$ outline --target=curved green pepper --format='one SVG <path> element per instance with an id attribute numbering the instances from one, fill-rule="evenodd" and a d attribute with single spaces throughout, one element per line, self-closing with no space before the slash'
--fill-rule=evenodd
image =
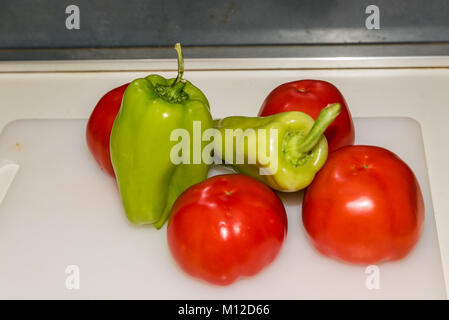
<path id="1" fill-rule="evenodd" d="M 220 138 L 215 140 L 214 152 L 216 157 L 221 158 L 225 163 L 240 173 L 246 174 L 259 180 L 279 191 L 292 192 L 300 190 L 308 186 L 312 181 L 315 175 L 327 160 L 328 150 L 327 141 L 323 134 L 325 130 L 340 112 L 341 108 L 340 104 L 336 103 L 328 106 L 322 110 L 316 121 L 305 113 L 294 111 L 281 113 L 266 117 L 248 117 L 234 116 L 215 121 L 215 126 L 220 132 Z"/>
<path id="2" fill-rule="evenodd" d="M 202 161 L 176 164 L 170 157 L 171 151 L 177 142 L 171 139 L 172 131 L 178 129 L 184 129 L 189 133 L 190 145 L 190 154 L 193 158 L 193 141 L 194 121 L 200 121 L 201 131 L 211 128 L 213 124 L 208 101 L 204 94 L 187 80 L 182 79 L 183 71 L 183 60 L 180 46 L 178 43 L 175 47 L 178 53 L 178 75 L 176 79 L 166 79 L 158 75 L 150 75 L 145 78 L 136 79 L 130 83 L 124 94 L 122 105 L 113 125 L 110 140 L 111 161 L 113 166 L 125 211 L 130 222 L 137 224 L 152 224 L 157 228 L 162 227 L 169 215 L 172 206 L 177 197 L 190 186 L 207 178 L 209 166 Z"/>

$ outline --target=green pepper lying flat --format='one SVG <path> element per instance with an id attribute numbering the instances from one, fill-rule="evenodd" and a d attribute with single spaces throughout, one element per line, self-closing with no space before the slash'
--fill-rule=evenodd
<path id="1" fill-rule="evenodd" d="M 111 159 L 118 184 L 124 208 L 129 221 L 136 224 L 152 224 L 157 228 L 162 227 L 169 215 L 172 206 L 177 197 L 190 186 L 207 178 L 209 166 L 203 162 L 195 164 L 191 161 L 187 164 L 174 164 L 170 157 L 171 148 L 177 143 L 170 139 L 173 130 L 182 128 L 192 134 L 194 121 L 200 121 L 202 131 L 212 127 L 213 121 L 210 113 L 208 100 L 200 90 L 182 78 L 183 72 L 183 60 L 180 46 L 178 43 L 175 47 L 178 53 L 178 75 L 176 79 L 166 79 L 158 75 L 151 75 L 141 79 L 137 79 L 130 83 L 124 94 L 122 105 L 113 125 L 110 140 Z M 193 155 L 193 143 L 190 143 L 190 154 Z"/>
<path id="2" fill-rule="evenodd" d="M 279 191 L 290 192 L 301 190 L 310 184 L 318 170 L 323 166 L 327 159 L 328 151 L 327 141 L 323 134 L 325 130 L 341 111 L 341 105 L 337 103 L 328 106 L 322 110 L 316 121 L 305 113 L 293 111 L 281 113 L 266 117 L 247 117 L 235 116 L 222 119 L 215 122 L 216 127 L 220 132 L 219 139 L 215 141 L 214 154 L 238 172 L 251 176 Z"/>

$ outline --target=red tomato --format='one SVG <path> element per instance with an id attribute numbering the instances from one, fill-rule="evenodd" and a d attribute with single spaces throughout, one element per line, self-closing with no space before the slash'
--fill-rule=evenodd
<path id="1" fill-rule="evenodd" d="M 215 176 L 193 186 L 184 192 L 177 200 L 173 206 L 167 232 L 168 245 L 175 259 L 184 271 L 193 276 L 218 285 L 226 285 L 231 283 L 241 276 L 253 276 L 273 261 L 280 249 L 287 232 L 287 218 L 283 204 L 274 191 L 255 179 L 239 174 Z"/>
<path id="2" fill-rule="evenodd" d="M 340 149 L 330 155 L 325 165 L 319 172 L 305 193 L 303 202 L 302 215 L 304 226 L 314 246 L 325 255 L 349 262 L 363 264 L 372 264 L 384 261 L 399 259 L 407 255 L 416 243 L 422 231 L 424 219 L 424 206 L 422 194 L 417 180 L 411 169 L 395 154 L 383 148 L 371 146 L 348 146 Z"/>
<path id="3" fill-rule="evenodd" d="M 128 85 L 127 83 L 106 93 L 99 101 L 95 107 L 88 121 L 86 131 L 87 144 L 92 154 L 102 169 L 109 173 L 110 175 L 115 176 L 111 162 L 109 146 L 111 130 L 112 130 L 113 123 L 120 108 L 123 95 Z"/>
<path id="4" fill-rule="evenodd" d="M 329 152 L 334 151 L 343 146 L 354 144 L 354 127 L 351 115 L 343 96 L 337 88 L 329 82 L 318 80 L 301 80 L 283 84 L 274 89 L 265 99 L 259 112 L 259 116 L 267 116 L 288 111 L 298 111 L 306 113 L 315 119 L 317 118 L 321 110 L 329 104 L 334 103 L 340 103 L 342 108 L 341 112 L 324 133 L 328 141 L 329 147 Z"/>

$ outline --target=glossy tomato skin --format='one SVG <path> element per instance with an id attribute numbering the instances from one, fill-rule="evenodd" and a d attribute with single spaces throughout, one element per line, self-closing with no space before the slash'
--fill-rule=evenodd
<path id="1" fill-rule="evenodd" d="M 277 255 L 287 234 L 287 219 L 285 209 L 280 199 L 272 190 L 260 182 L 248 176 L 237 174 L 215 176 L 189 188 L 178 198 L 173 207 L 167 230 L 167 238 L 169 247 L 175 260 L 186 273 L 216 285 L 227 285 L 232 283 L 241 276 L 253 276 L 273 261 Z"/>
<path id="2" fill-rule="evenodd" d="M 334 103 L 340 103 L 342 107 L 341 112 L 324 133 L 328 141 L 329 148 L 329 152 L 332 152 L 343 146 L 349 145 L 353 145 L 355 137 L 354 132 L 354 127 L 351 115 L 346 102 L 340 91 L 332 84 L 328 82 L 320 80 L 301 80 L 286 83 L 281 85 L 276 88 L 266 97 L 259 112 L 259 116 L 267 116 L 288 111 L 298 111 L 306 113 L 315 119 L 317 118 L 321 110 L 329 104 Z"/>
<path id="3" fill-rule="evenodd" d="M 305 228 L 314 246 L 325 255 L 351 263 L 362 264 L 373 264 L 385 261 L 400 259 L 407 255 L 417 242 L 422 230 L 424 221 L 424 206 L 422 194 L 417 180 L 411 169 L 395 154 L 383 148 L 371 146 L 348 146 L 340 149 L 331 154 L 326 163 L 306 191 L 303 201 L 302 216 Z"/>
<path id="4" fill-rule="evenodd" d="M 86 129 L 86 134 L 87 144 L 92 154 L 102 169 L 111 175 L 115 176 L 110 158 L 110 152 L 109 148 L 110 136 L 114 120 L 120 109 L 123 95 L 128 85 L 127 83 L 106 93 L 99 101 L 95 107 L 88 121 Z"/>

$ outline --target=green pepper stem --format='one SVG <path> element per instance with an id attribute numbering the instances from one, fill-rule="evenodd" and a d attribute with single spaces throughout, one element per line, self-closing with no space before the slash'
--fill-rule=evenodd
<path id="1" fill-rule="evenodd" d="M 176 43 L 174 47 L 177 53 L 178 68 L 178 72 L 177 76 L 175 80 L 172 84 L 171 87 L 173 87 L 182 80 L 182 78 L 184 71 L 184 63 L 182 49 L 180 43 Z"/>
<path id="2" fill-rule="evenodd" d="M 298 152 L 302 153 L 306 153 L 310 151 L 319 141 L 324 132 L 327 128 L 339 114 L 341 111 L 341 106 L 339 103 L 329 104 L 329 105 L 322 109 L 313 126 L 305 138 L 301 140 L 297 146 Z"/>
<path id="3" fill-rule="evenodd" d="M 183 81 L 176 83 L 174 87 L 173 84 L 170 89 L 167 93 L 167 96 L 170 101 L 175 100 L 180 96 L 181 92 L 185 86 L 185 82 Z"/>

